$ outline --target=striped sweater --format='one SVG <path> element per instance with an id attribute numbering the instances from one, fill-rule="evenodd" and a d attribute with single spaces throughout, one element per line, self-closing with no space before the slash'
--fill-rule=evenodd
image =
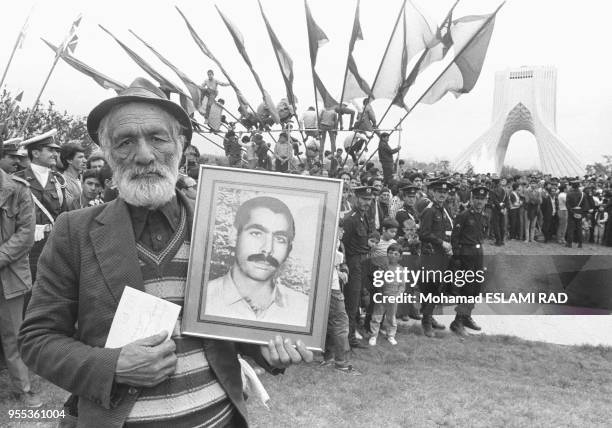
<path id="1" fill-rule="evenodd" d="M 180 335 L 180 318 L 171 337 L 176 343 L 177 364 L 175 373 L 167 380 L 152 388 L 145 388 L 139 396 L 126 421 L 125 427 L 221 427 L 227 425 L 231 420 L 236 410 L 210 368 L 203 349 L 201 339 Z M 138 255 L 146 292 L 182 306 L 188 266 L 189 248 L 185 210 L 182 206 L 180 223 L 174 236 L 162 251 L 156 253 L 137 243 Z"/>

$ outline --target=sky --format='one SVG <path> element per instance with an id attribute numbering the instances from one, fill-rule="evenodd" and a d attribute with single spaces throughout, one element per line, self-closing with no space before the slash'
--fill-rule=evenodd
<path id="1" fill-rule="evenodd" d="M 612 3 L 604 0 L 567 1 L 543 0 L 508 0 L 499 12 L 481 75 L 474 89 L 458 98 L 450 94 L 434 105 L 419 105 L 402 124 L 402 132 L 394 134 L 393 145 L 401 138 L 401 157 L 423 161 L 452 160 L 489 128 L 491 122 L 495 71 L 524 66 L 554 66 L 557 70 L 557 135 L 587 163 L 601 161 L 604 154 L 612 154 L 612 82 L 610 78 L 609 25 Z M 53 53 L 39 38 L 43 37 L 57 45 L 62 41 L 72 22 L 79 13 L 83 14 L 75 56 L 99 71 L 125 84 L 145 74 L 97 24 L 103 25 L 171 80 L 180 85 L 180 79 L 129 33 L 130 28 L 198 83 L 204 81 L 206 69 L 213 68 L 218 78 L 224 79 L 212 62 L 199 51 L 174 6 L 179 6 L 254 107 L 261 102 L 261 96 L 253 78 L 239 54 L 212 1 L 204 0 L 151 1 L 131 0 L 66 0 L 22 1 L 2 4 L 3 24 L 0 28 L 0 70 L 4 69 L 18 34 L 28 13 L 34 6 L 24 46 L 15 55 L 3 86 L 12 92 L 24 90 L 23 107 L 32 105 L 53 62 Z M 312 15 L 331 41 L 319 49 L 317 70 L 327 88 L 336 99 L 340 97 L 356 0 L 309 0 Z M 314 100 L 303 2 L 299 0 L 261 0 L 270 22 L 294 63 L 294 91 L 299 99 L 298 112 L 304 111 Z M 275 101 L 285 96 L 285 89 L 256 0 L 224 0 L 215 3 L 240 29 L 245 39 L 247 51 L 265 87 Z M 357 42 L 354 53 L 361 75 L 371 84 L 375 75 L 401 4 L 401 0 L 362 0 L 360 18 L 364 40 Z M 98 102 L 115 95 L 60 61 L 52 75 L 42 97 L 42 101 L 53 100 L 57 108 L 76 115 L 86 115 Z M 536 140 L 528 131 L 518 131 L 511 139 L 505 163 L 521 168 L 538 167 Z M 413 0 L 434 24 L 440 24 L 454 0 Z M 493 0 L 461 0 L 453 17 L 491 13 L 499 3 Z M 394 127 L 405 112 L 393 106 L 381 127 Z M 196 136 L 194 142 L 203 152 L 221 154 L 220 150 Z M 235 112 L 235 98 L 230 88 L 221 88 L 220 94 Z M 428 82 L 425 73 L 408 96 L 418 96 Z M 378 99 L 372 104 L 380 117 L 388 105 L 388 101 Z"/>

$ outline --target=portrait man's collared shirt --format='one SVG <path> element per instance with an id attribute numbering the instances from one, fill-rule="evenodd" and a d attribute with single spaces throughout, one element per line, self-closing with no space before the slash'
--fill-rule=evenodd
<path id="1" fill-rule="evenodd" d="M 308 296 L 282 285 L 279 280 L 275 280 L 275 286 L 270 303 L 265 307 L 254 309 L 246 297 L 241 296 L 231 276 L 231 271 L 224 276 L 209 282 L 204 315 L 220 316 L 255 321 L 268 322 L 300 326 L 306 326 L 309 300 Z"/>

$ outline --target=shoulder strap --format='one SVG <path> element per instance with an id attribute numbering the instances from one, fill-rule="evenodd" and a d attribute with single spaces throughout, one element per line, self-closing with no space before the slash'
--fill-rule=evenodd
<path id="1" fill-rule="evenodd" d="M 34 202 L 36 205 L 51 222 L 51 224 L 54 224 L 54 220 L 52 216 L 49 212 L 33 193 L 32 192 L 32 197 Z"/>

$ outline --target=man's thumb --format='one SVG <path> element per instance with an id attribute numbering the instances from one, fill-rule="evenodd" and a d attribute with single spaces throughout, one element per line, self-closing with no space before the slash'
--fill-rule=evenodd
<path id="1" fill-rule="evenodd" d="M 168 333 L 166 331 L 162 331 L 154 335 L 135 341 L 134 343 L 141 346 L 152 346 L 150 347 L 156 346 L 164 342 L 168 337 Z"/>

